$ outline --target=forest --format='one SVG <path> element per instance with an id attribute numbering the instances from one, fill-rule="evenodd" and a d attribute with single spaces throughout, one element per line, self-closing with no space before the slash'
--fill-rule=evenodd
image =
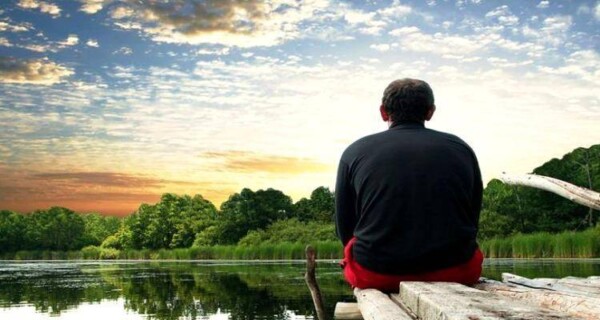
<path id="1" fill-rule="evenodd" d="M 279 190 L 271 189 L 253 191 L 246 188 L 232 195 L 218 208 L 200 195 L 186 195 L 164 194 L 157 204 L 141 204 L 137 210 L 125 218 L 103 216 L 97 213 L 80 214 L 66 208 L 54 207 L 23 214 L 7 210 L 0 211 L 0 254 L 6 257 L 16 257 L 12 253 L 23 251 L 70 251 L 97 252 L 107 249 L 115 258 L 122 250 L 155 250 L 193 248 L 204 248 L 229 246 L 237 248 L 289 244 L 296 244 L 298 248 L 309 243 L 330 243 L 334 251 L 340 249 L 331 244 L 337 242 L 333 221 L 334 213 L 334 193 L 326 187 L 318 187 L 309 196 L 294 203 L 290 197 Z M 554 194 L 536 189 L 507 185 L 495 179 L 489 182 L 484 191 L 479 234 L 480 241 L 487 242 L 539 233 L 550 234 L 590 230 L 595 230 L 594 235 L 599 233 L 597 212 L 571 202 Z M 600 190 L 600 144 L 587 148 L 578 148 L 558 159 L 553 159 L 534 169 L 532 173 L 556 178 L 596 191 Z"/>

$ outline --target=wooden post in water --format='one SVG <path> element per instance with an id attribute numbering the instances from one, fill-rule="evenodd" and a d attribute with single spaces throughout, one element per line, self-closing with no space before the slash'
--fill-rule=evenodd
<path id="1" fill-rule="evenodd" d="M 327 320 L 327 319 L 323 305 L 323 301 L 321 293 L 318 285 L 316 279 L 316 253 L 314 248 L 309 245 L 305 249 L 307 267 L 305 275 L 305 280 L 308 286 L 311 293 L 312 298 L 317 314 L 317 318 L 320 320 Z"/>

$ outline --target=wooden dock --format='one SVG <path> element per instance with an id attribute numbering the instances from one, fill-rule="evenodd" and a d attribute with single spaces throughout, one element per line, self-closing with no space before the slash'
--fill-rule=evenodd
<path id="1" fill-rule="evenodd" d="M 481 320 L 504 319 L 580 319 L 595 320 L 600 319 L 600 277 L 579 278 L 571 277 L 560 279 L 530 279 L 511 274 L 504 273 L 502 282 L 484 279 L 474 286 L 470 287 L 455 283 L 433 282 L 401 282 L 399 293 L 388 295 L 374 289 L 355 289 L 356 303 L 338 302 L 335 309 L 335 318 L 341 320 L 359 319 L 372 320 L 408 320 L 412 319 L 429 320 Z"/>

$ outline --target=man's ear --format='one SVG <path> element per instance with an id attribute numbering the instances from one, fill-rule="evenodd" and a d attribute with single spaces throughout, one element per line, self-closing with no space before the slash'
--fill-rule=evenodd
<path id="1" fill-rule="evenodd" d="M 386 111 L 384 105 L 381 105 L 380 107 L 380 111 L 381 117 L 384 122 L 388 122 L 390 120 L 390 116 L 389 115 Z"/>
<path id="2" fill-rule="evenodd" d="M 436 109 L 435 105 L 432 105 L 428 111 L 426 115 L 425 120 L 427 121 L 431 120 Z"/>

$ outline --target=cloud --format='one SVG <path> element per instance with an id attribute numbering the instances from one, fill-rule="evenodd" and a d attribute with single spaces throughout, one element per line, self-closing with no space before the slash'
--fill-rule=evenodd
<path id="1" fill-rule="evenodd" d="M 80 11 L 82 11 L 89 14 L 94 14 L 101 10 L 105 6 L 114 1 L 110 0 L 79 0 L 82 4 Z"/>
<path id="2" fill-rule="evenodd" d="M 44 1 L 32 0 L 18 0 L 20 1 L 16 4 L 20 7 L 24 9 L 39 9 L 42 13 L 46 13 L 56 17 L 60 16 L 61 9 L 55 4 L 48 2 Z"/>
<path id="3" fill-rule="evenodd" d="M 527 25 L 523 27 L 522 34 L 526 37 L 536 40 L 541 43 L 556 46 L 562 45 L 567 38 L 568 32 L 573 23 L 571 16 L 559 15 L 553 15 L 555 16 L 550 16 L 544 19 L 542 23 L 542 27 L 538 29 L 531 28 Z"/>
<path id="4" fill-rule="evenodd" d="M 510 26 L 519 24 L 519 19 L 517 16 L 513 15 L 510 9 L 507 5 L 503 5 L 498 7 L 493 10 L 486 13 L 485 16 L 487 18 L 496 19 L 500 24 Z"/>
<path id="5" fill-rule="evenodd" d="M 201 2 L 193 1 L 163 2 L 137 1 L 125 1 L 111 11 L 111 16 L 115 21 L 115 25 L 125 29 L 138 29 L 149 36 L 155 41 L 161 42 L 194 44 L 207 43 L 230 45 L 242 47 L 263 46 L 270 46 L 282 43 L 287 40 L 300 37 L 299 23 L 313 18 L 320 9 L 324 8 L 329 4 L 325 1 L 315 0 L 298 2 L 284 1 L 269 2 L 257 0 L 236 0 L 230 1 L 209 0 Z M 100 3 L 94 2 L 93 9 L 85 12 L 97 11 L 105 2 Z"/>
<path id="6" fill-rule="evenodd" d="M 86 45 L 92 47 L 97 47 L 95 48 L 99 47 L 98 41 L 94 39 L 88 39 L 88 42 L 87 40 Z"/>
<path id="7" fill-rule="evenodd" d="M 28 44 L 24 44 L 18 45 L 21 47 L 28 50 L 36 52 L 43 53 L 48 51 L 55 52 L 56 50 L 53 45 L 49 44 L 40 44 L 26 43 Z"/>
<path id="8" fill-rule="evenodd" d="M 470 54 L 481 49 L 493 40 L 483 35 L 478 38 L 473 38 L 462 36 L 437 33 L 433 35 L 424 33 L 418 28 L 413 26 L 411 27 L 404 27 L 392 30 L 390 34 L 397 37 L 399 47 L 405 50 L 419 52 L 425 52 L 443 55 L 463 55 Z"/>
<path id="9" fill-rule="evenodd" d="M 60 82 L 63 78 L 74 74 L 74 70 L 45 59 L 22 59 L 10 57 L 0 57 L 0 82 L 8 83 L 29 84 L 51 85 Z"/>
<path id="10" fill-rule="evenodd" d="M 61 48 L 77 45 L 79 43 L 79 39 L 77 35 L 75 34 L 70 34 L 64 41 L 58 42 L 58 46 Z"/>
<path id="11" fill-rule="evenodd" d="M 8 47 L 12 47 L 13 45 L 7 38 L 1 37 L 0 38 L 0 46 Z"/>
<path id="12" fill-rule="evenodd" d="M 127 18 L 133 16 L 134 12 L 132 8 L 120 6 L 121 7 L 117 7 L 111 11 L 110 16 L 114 19 L 120 19 Z"/>
<path id="13" fill-rule="evenodd" d="M 381 52 L 389 51 L 390 49 L 390 45 L 388 44 L 374 44 L 370 45 L 370 48 Z"/>
<path id="14" fill-rule="evenodd" d="M 544 1 L 540 1 L 540 2 L 537 6 L 537 8 L 544 9 L 549 7 L 549 1 L 547 0 L 542 0 Z"/>
<path id="15" fill-rule="evenodd" d="M 122 47 L 112 53 L 115 54 L 130 55 L 134 52 L 133 51 L 131 48 L 127 47 Z"/>
<path id="16" fill-rule="evenodd" d="M 278 174 L 298 174 L 314 172 L 324 172 L 331 171 L 333 167 L 311 159 L 290 157 L 263 154 L 241 151 L 227 151 L 223 152 L 205 152 L 201 157 L 217 160 L 219 164 L 215 164 L 214 168 L 221 171 L 233 171 L 249 173 L 253 173 L 260 172 Z"/>
<path id="17" fill-rule="evenodd" d="M 13 24 L 13 23 L 9 18 L 5 18 L 5 20 L 0 20 L 0 32 L 8 31 L 13 32 L 24 32 L 28 31 L 33 30 L 33 26 L 29 23 L 24 22 L 17 24 Z"/>
<path id="18" fill-rule="evenodd" d="M 600 20 L 600 1 L 598 2 L 597 2 L 595 7 L 594 8 L 594 16 L 596 20 Z"/>
<path id="19" fill-rule="evenodd" d="M 197 51 L 196 52 L 197 55 L 216 55 L 220 56 L 223 55 L 227 55 L 230 53 L 230 49 L 227 47 L 223 47 L 225 48 L 217 49 L 200 49 Z"/>

